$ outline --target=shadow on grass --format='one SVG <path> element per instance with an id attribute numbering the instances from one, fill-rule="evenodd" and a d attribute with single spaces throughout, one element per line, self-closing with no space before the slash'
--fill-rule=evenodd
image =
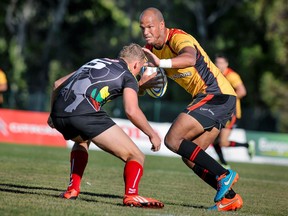
<path id="1" fill-rule="evenodd" d="M 169 203 L 167 202 L 164 204 L 169 205 L 178 206 L 192 208 L 202 209 L 206 209 L 207 211 L 208 207 L 201 205 L 195 205 L 189 204 L 185 204 L 181 203 L 183 204 L 177 203 Z"/>
<path id="2" fill-rule="evenodd" d="M 176 206 L 185 207 L 199 209 L 203 209 L 207 210 L 209 208 L 201 205 L 196 205 L 184 204 L 174 203 L 164 202 L 164 206 L 170 205 L 172 206 Z M 120 204 L 116 204 L 119 206 L 123 206 L 124 205 Z M 126 206 L 124 206 L 124 207 L 128 207 Z M 155 209 L 157 209 L 156 207 Z"/>
<path id="3" fill-rule="evenodd" d="M 30 194 L 46 196 L 52 197 L 56 197 L 58 198 L 60 193 L 64 191 L 61 189 L 54 188 L 48 187 L 41 187 L 22 185 L 12 184 L 8 184 L 0 183 L 0 192 L 14 193 L 17 194 Z M 97 193 L 85 192 L 81 192 L 81 195 L 87 195 L 87 196 L 104 198 L 121 199 L 122 201 L 123 196 L 116 195 L 110 194 Z M 207 207 L 200 205 L 181 204 L 179 203 L 169 203 L 165 202 L 165 205 L 179 206 L 192 208 L 203 209 L 207 209 Z M 80 196 L 79 196 L 78 200 L 89 202 L 95 202 L 95 203 L 99 202 L 107 204 L 110 204 L 118 206 L 123 206 L 122 202 L 117 204 L 114 203 L 102 201 L 98 201 L 94 199 L 90 199 L 86 197 Z M 51 191 L 58 192 L 57 195 L 52 194 L 48 194 L 42 191 Z"/>
<path id="4" fill-rule="evenodd" d="M 48 187 L 40 187 L 23 185 L 11 184 L 6 184 L 0 183 L 0 192 L 3 191 L 3 192 L 23 194 L 32 194 L 56 197 L 59 197 L 59 195 L 62 191 L 63 193 L 63 189 L 52 188 Z M 81 192 L 81 195 L 85 195 L 97 197 L 107 198 L 118 199 L 122 199 L 123 197 L 121 196 L 109 194 L 105 194 L 86 192 Z M 97 200 L 91 199 L 83 198 L 79 196 L 79 200 L 81 200 L 89 202 L 98 202 Z M 46 190 L 47 191 L 55 191 L 59 193 L 58 195 L 44 194 L 46 193 L 42 192 Z"/>

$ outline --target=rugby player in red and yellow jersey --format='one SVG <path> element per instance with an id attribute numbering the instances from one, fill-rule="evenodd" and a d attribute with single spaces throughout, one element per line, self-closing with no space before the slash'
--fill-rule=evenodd
<path id="1" fill-rule="evenodd" d="M 7 91 L 8 86 L 7 81 L 6 75 L 2 69 L 0 67 L 0 108 L 1 108 L 4 102 L 3 92 Z"/>
<path id="2" fill-rule="evenodd" d="M 246 147 L 248 151 L 249 156 L 252 157 L 254 153 L 255 144 L 253 139 L 246 143 L 239 143 L 228 139 L 231 133 L 232 128 L 236 127 L 237 120 L 241 119 L 241 104 L 240 100 L 246 95 L 246 89 L 241 78 L 239 74 L 229 67 L 229 62 L 226 56 L 222 54 L 218 54 L 215 59 L 215 64 L 230 83 L 234 89 L 237 95 L 236 106 L 236 114 L 235 116 L 226 127 L 221 130 L 219 136 L 215 141 L 213 145 L 221 163 L 225 168 L 230 167 L 227 162 L 224 158 L 221 147 Z"/>
<path id="3" fill-rule="evenodd" d="M 214 199 L 215 204 L 208 209 L 221 211 L 234 210 L 241 208 L 243 204 L 241 196 L 233 191 L 231 187 L 237 182 L 239 175 L 233 170 L 224 168 L 215 160 L 204 151 L 216 138 L 221 130 L 235 113 L 236 95 L 235 91 L 219 70 L 209 58 L 195 38 L 189 34 L 179 29 L 167 28 L 162 14 L 157 8 L 147 8 L 141 13 L 139 22 L 142 34 L 147 44 L 143 49 L 148 59 L 148 65 L 158 67 L 164 68 L 168 77 L 176 82 L 188 92 L 192 97 L 192 102 L 180 113 L 171 126 L 165 137 L 164 142 L 167 148 L 181 156 L 183 160 L 195 173 L 216 190 L 216 195 Z"/>

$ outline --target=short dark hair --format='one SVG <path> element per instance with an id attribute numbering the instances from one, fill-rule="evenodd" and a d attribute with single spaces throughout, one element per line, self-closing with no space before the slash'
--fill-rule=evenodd
<path id="1" fill-rule="evenodd" d="M 224 58 L 228 63 L 229 60 L 227 56 L 223 53 L 218 53 L 215 55 L 215 59 L 218 58 Z"/>

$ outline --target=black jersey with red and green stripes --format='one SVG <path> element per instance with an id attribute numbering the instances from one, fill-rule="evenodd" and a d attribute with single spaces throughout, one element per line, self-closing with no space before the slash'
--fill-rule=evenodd
<path id="1" fill-rule="evenodd" d="M 99 111 L 105 103 L 123 95 L 124 88 L 131 88 L 138 92 L 138 83 L 134 75 L 130 72 L 126 63 L 120 59 L 115 59 L 101 58 L 99 59 L 95 59 L 83 65 L 70 77 L 65 81 L 56 97 L 52 107 L 51 115 L 59 117 L 81 115 Z"/>

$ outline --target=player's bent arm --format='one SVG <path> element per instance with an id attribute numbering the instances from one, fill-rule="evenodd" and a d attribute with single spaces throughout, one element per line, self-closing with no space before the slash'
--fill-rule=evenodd
<path id="1" fill-rule="evenodd" d="M 156 84 L 154 79 L 157 74 L 158 73 L 147 74 L 147 68 L 146 70 L 141 77 L 141 78 L 138 83 L 138 84 L 140 88 L 140 89 L 144 90 L 148 88 L 154 87 L 157 83 Z"/>
<path id="2" fill-rule="evenodd" d="M 4 92 L 8 89 L 8 85 L 6 84 L 0 84 L 0 92 Z"/>
<path id="3" fill-rule="evenodd" d="M 123 102 L 126 115 L 129 120 L 138 128 L 145 133 L 148 137 L 156 135 L 154 131 L 148 122 L 144 114 L 140 108 L 139 109 L 138 100 L 138 96 L 136 92 L 131 88 L 125 88 L 123 94 Z"/>
<path id="4" fill-rule="evenodd" d="M 159 151 L 160 149 L 161 144 L 161 140 L 159 136 L 153 129 L 148 122 L 144 114 L 138 105 L 138 96 L 136 92 L 131 88 L 125 88 L 123 94 L 123 101 L 125 112 L 129 120 L 138 128 L 149 137 L 152 146 L 151 150 L 154 151 Z"/>
<path id="5" fill-rule="evenodd" d="M 150 65 L 148 66 L 153 66 L 167 68 L 185 68 L 194 66 L 196 63 L 196 55 L 197 53 L 195 48 L 187 46 L 180 50 L 179 54 L 175 57 L 170 59 L 160 59 L 153 53 L 148 49 L 144 48 L 142 48 L 145 53 L 145 54 L 148 59 Z M 165 62 L 169 61 L 167 62 L 171 61 L 171 63 L 166 64 L 168 63 L 163 64 L 162 62 L 164 61 Z"/>
<path id="6" fill-rule="evenodd" d="M 123 102 L 125 111 L 128 118 L 133 124 L 149 137 L 149 138 L 152 145 L 151 151 L 156 151 L 160 150 L 161 142 L 161 140 L 159 136 L 153 129 L 148 122 L 144 114 L 138 105 L 138 98 L 137 94 L 133 89 L 129 88 L 125 88 L 124 90 L 123 97 Z"/>
<path id="7" fill-rule="evenodd" d="M 237 93 L 237 98 L 241 99 L 246 96 L 247 92 L 245 87 L 243 83 L 239 85 L 235 88 L 236 95 Z"/>
<path id="8" fill-rule="evenodd" d="M 172 58 L 172 67 L 175 68 L 185 68 L 194 66 L 196 63 L 196 57 L 197 53 L 195 48 L 187 46 L 182 49 L 181 49 L 177 57 Z"/>
<path id="9" fill-rule="evenodd" d="M 154 88 L 161 87 L 164 83 L 163 77 L 159 76 L 155 73 L 154 74 L 146 76 L 145 74 L 143 75 L 138 84 L 139 84 L 139 90 L 138 95 L 143 96 L 139 92 L 145 93 L 145 90 L 150 88 Z"/>

